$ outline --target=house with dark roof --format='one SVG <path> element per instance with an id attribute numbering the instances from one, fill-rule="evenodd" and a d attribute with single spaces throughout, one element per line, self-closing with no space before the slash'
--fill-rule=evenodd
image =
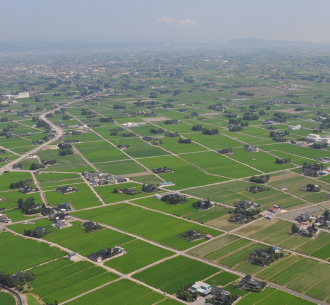
<path id="1" fill-rule="evenodd" d="M 44 227 L 36 227 L 34 230 L 34 231 L 37 235 L 41 235 L 45 233 L 45 231 L 46 231 Z"/>
<path id="2" fill-rule="evenodd" d="M 90 221 L 86 222 L 83 224 L 84 229 L 86 227 L 88 227 L 93 228 L 97 225 L 93 222 Z"/>
<path id="3" fill-rule="evenodd" d="M 241 213 L 236 213 L 238 214 L 234 214 L 233 217 L 232 215 L 228 221 L 230 222 L 237 223 L 243 223 L 245 219 L 245 216 Z"/>
<path id="4" fill-rule="evenodd" d="M 247 275 L 240 281 L 239 285 L 243 288 L 241 289 L 249 289 L 260 290 L 264 287 L 262 287 L 262 283 L 258 281 L 252 279 L 251 275 Z"/>
<path id="5" fill-rule="evenodd" d="M 61 193 L 61 194 L 65 194 L 70 193 L 74 190 L 73 189 L 71 186 L 67 186 L 63 187 L 60 187 L 55 190 Z"/>
<path id="6" fill-rule="evenodd" d="M 28 211 L 38 210 L 41 209 L 41 205 L 39 204 L 32 204 L 34 205 L 30 205 L 28 208 Z"/>

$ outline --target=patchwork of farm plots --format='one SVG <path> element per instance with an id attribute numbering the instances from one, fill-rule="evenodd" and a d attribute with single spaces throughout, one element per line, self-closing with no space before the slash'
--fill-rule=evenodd
<path id="1" fill-rule="evenodd" d="M 95 209 L 72 213 L 73 215 L 82 219 L 86 219 L 109 225 L 143 237 L 174 248 L 180 250 L 184 250 L 204 241 L 201 239 L 191 243 L 181 238 L 177 235 L 191 229 L 195 230 L 199 230 L 206 234 L 210 234 L 213 236 L 217 236 L 223 233 L 222 232 L 205 227 L 179 219 L 141 208 L 124 203 L 114 205 Z"/>

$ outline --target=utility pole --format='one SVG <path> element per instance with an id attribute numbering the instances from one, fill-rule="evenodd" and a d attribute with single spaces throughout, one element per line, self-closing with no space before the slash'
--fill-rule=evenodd
<path id="1" fill-rule="evenodd" d="M 283 185 L 282 190 L 286 191 L 287 190 L 286 181 L 286 170 L 284 170 L 283 179 Z"/>

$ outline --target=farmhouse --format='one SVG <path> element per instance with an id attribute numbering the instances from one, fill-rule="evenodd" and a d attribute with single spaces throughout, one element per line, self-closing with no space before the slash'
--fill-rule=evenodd
<path id="1" fill-rule="evenodd" d="M 105 250 L 102 249 L 96 253 L 92 253 L 87 257 L 91 260 L 95 262 L 100 263 L 106 259 L 107 259 L 114 256 L 124 252 L 125 248 L 124 248 L 116 246 L 115 247 L 111 247 Z"/>
<path id="2" fill-rule="evenodd" d="M 268 188 L 264 188 L 257 186 L 250 186 L 252 187 L 247 187 L 246 190 L 252 193 L 256 193 L 271 190 Z"/>
<path id="3" fill-rule="evenodd" d="M 30 205 L 28 208 L 28 211 L 38 210 L 41 209 L 41 205 L 39 204 L 32 204 L 34 205 Z"/>
<path id="4" fill-rule="evenodd" d="M 55 224 L 56 227 L 60 229 L 66 228 L 70 225 L 69 224 L 66 220 L 57 220 L 57 222 Z"/>
<path id="5" fill-rule="evenodd" d="M 34 231 L 37 235 L 41 235 L 45 233 L 45 228 L 43 227 L 36 227 L 34 230 Z"/>
<path id="6" fill-rule="evenodd" d="M 143 136 L 142 139 L 144 141 L 148 141 L 146 142 L 152 141 L 153 138 L 149 136 Z"/>
<path id="7" fill-rule="evenodd" d="M 53 214 L 49 214 L 49 219 L 51 219 L 55 221 L 60 220 L 64 220 L 69 218 L 70 216 L 70 214 L 68 213 L 64 213 L 60 212 L 62 213 Z"/>
<path id="8" fill-rule="evenodd" d="M 164 166 L 165 167 L 154 168 L 153 167 L 152 172 L 157 174 L 166 173 L 171 173 L 172 171 L 172 169 L 168 167 Z"/>
<path id="9" fill-rule="evenodd" d="M 307 222 L 310 218 L 311 216 L 312 218 L 312 214 L 311 212 L 307 212 L 305 213 L 300 215 L 296 217 L 295 221 L 296 219 L 296 221 L 301 223 L 302 222 Z"/>
<path id="10" fill-rule="evenodd" d="M 222 288 L 217 287 L 213 287 L 211 291 L 211 293 L 214 297 L 213 302 L 213 304 L 220 305 L 226 304 L 228 297 L 231 293 L 232 292 L 227 291 Z"/>
<path id="11" fill-rule="evenodd" d="M 26 194 L 36 192 L 38 189 L 34 187 L 31 187 L 27 185 L 25 186 L 24 187 L 19 189 L 20 192 Z"/>
<path id="12" fill-rule="evenodd" d="M 196 231 L 191 229 L 189 230 L 187 230 L 187 231 L 180 234 L 178 234 L 178 236 L 191 242 L 195 240 L 197 240 L 203 237 L 204 235 L 203 233 L 197 230 Z"/>
<path id="13" fill-rule="evenodd" d="M 273 207 L 268 208 L 268 211 L 275 214 L 276 213 L 281 210 L 280 206 L 276 205 L 273 205 Z"/>
<path id="14" fill-rule="evenodd" d="M 229 222 L 238 223 L 243 223 L 244 219 L 245 221 L 245 216 L 243 214 L 239 213 L 236 214 L 230 217 Z"/>
<path id="15" fill-rule="evenodd" d="M 70 193 L 74 191 L 72 187 L 70 186 L 65 186 L 67 187 L 62 187 L 56 188 L 56 191 L 61 193 L 62 194 L 66 194 Z"/>
<path id="16" fill-rule="evenodd" d="M 212 289 L 212 286 L 206 283 L 199 281 L 197 282 L 196 282 L 187 290 L 192 293 L 198 292 L 201 296 L 205 296 L 211 293 Z"/>
<path id="17" fill-rule="evenodd" d="M 243 288 L 241 289 L 251 289 L 260 290 L 264 287 L 262 287 L 262 283 L 258 281 L 252 279 L 251 275 L 247 275 L 240 281 L 239 285 Z"/>
<path id="18" fill-rule="evenodd" d="M 214 206 L 215 204 L 216 203 L 212 202 L 208 199 L 202 199 L 198 201 L 193 203 L 192 206 L 193 207 L 197 208 L 198 209 L 208 209 Z"/>

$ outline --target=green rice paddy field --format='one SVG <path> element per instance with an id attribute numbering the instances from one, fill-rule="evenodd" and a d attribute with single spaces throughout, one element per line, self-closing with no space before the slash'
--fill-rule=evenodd
<path id="1" fill-rule="evenodd" d="M 170 246 L 176 249 L 183 250 L 204 241 L 202 239 L 191 243 L 177 236 L 179 234 L 191 229 L 198 230 L 216 236 L 222 234 L 222 232 L 218 231 L 179 219 L 144 209 L 124 203 L 114 205 L 90 210 L 71 213 L 81 218 L 95 221 L 113 226 L 158 242 L 162 244 Z M 154 230 L 150 230 L 151 226 Z"/>

